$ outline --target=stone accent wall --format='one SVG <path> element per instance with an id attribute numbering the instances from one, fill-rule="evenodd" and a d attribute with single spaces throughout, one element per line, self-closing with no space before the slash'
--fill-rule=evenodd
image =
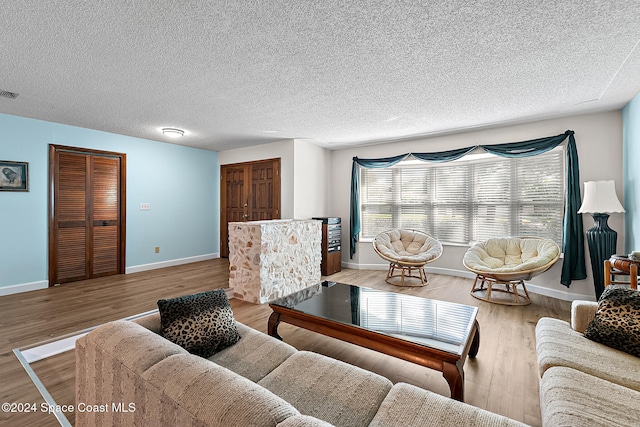
<path id="1" fill-rule="evenodd" d="M 322 236 L 321 221 L 315 220 L 272 220 L 271 221 L 229 222 L 229 260 L 230 264 L 229 285 L 235 298 L 254 303 L 265 303 L 318 284 L 321 280 L 320 266 L 321 262 L 321 240 Z"/>

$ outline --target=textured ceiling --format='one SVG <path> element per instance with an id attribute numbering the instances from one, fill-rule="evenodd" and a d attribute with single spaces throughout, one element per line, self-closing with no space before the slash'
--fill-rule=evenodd
<path id="1" fill-rule="evenodd" d="M 330 148 L 386 141 L 573 114 L 619 109 L 640 91 L 640 1 L 488 1 L 246 0 L 224 1 L 126 0 L 62 1 L 47 0 L 0 0 L 0 89 L 20 94 L 13 100 L 0 97 L 0 112 L 172 143 L 158 131 L 162 127 L 178 127 L 188 132 L 177 143 L 216 151 L 292 138 L 310 139 Z"/>

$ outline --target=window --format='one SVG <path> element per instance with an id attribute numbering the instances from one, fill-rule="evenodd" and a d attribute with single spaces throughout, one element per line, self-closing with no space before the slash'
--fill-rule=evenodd
<path id="1" fill-rule="evenodd" d="M 410 228 L 423 230 L 444 242 L 464 244 L 504 236 L 533 236 L 549 238 L 561 245 L 565 194 L 563 149 L 559 147 L 544 154 L 523 158 L 506 158 L 485 154 L 479 156 L 469 155 L 457 161 L 442 163 L 433 163 L 414 160 L 404 161 L 391 168 L 377 169 L 361 168 L 361 198 L 362 238 L 372 238 L 380 232 L 395 228 Z"/>

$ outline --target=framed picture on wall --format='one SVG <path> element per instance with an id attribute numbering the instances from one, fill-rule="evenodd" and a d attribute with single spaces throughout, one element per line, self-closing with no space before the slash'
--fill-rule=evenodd
<path id="1" fill-rule="evenodd" d="M 0 160 L 0 191 L 29 191 L 28 172 L 28 162 L 17 162 Z"/>

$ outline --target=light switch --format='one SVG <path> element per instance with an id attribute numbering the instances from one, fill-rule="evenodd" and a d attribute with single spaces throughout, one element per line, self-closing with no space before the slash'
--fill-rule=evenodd
<path id="1" fill-rule="evenodd" d="M 151 207 L 150 203 L 140 203 L 140 205 L 139 209 L 142 211 L 147 211 L 151 209 Z"/>

